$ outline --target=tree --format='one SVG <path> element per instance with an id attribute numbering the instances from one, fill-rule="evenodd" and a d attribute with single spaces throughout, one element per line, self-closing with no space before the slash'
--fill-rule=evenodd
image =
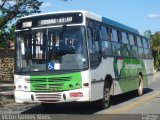
<path id="1" fill-rule="evenodd" d="M 11 0 L 13 1 L 9 0 L 4 0 L 0 2 L 0 47 L 3 47 L 7 45 L 7 44 L 6 40 L 9 39 L 13 39 L 13 34 L 15 27 L 15 23 L 14 25 L 13 21 L 20 17 L 27 15 L 29 15 L 35 13 L 40 13 L 41 11 L 39 9 L 42 3 L 37 0 Z"/>
<path id="2" fill-rule="evenodd" d="M 151 36 L 151 42 L 152 52 L 153 54 L 155 67 L 160 70 L 160 32 L 156 32 L 155 34 Z"/>

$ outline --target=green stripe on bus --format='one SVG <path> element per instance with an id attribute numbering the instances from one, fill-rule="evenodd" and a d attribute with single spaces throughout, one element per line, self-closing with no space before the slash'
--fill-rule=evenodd
<path id="1" fill-rule="evenodd" d="M 42 76 L 31 76 L 30 79 L 30 87 L 31 91 L 38 92 L 53 92 L 64 91 L 77 89 L 82 88 L 82 82 L 81 73 L 79 72 L 75 72 L 77 73 L 63 74 L 58 75 Z"/>
<path id="2" fill-rule="evenodd" d="M 120 58 L 115 58 L 114 61 L 114 69 L 115 77 L 119 79 L 116 80 L 119 80 L 119 84 L 122 91 L 125 92 L 137 89 L 138 87 L 138 76 L 141 71 L 143 75 L 146 75 L 146 71 L 145 66 L 143 60 L 131 58 L 126 58 L 118 59 Z M 148 85 L 148 79 L 147 77 L 143 77 L 144 85 L 144 87 L 147 87 Z"/>

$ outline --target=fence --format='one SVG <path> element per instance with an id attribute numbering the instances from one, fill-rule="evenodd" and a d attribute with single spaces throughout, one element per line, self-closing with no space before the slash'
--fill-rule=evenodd
<path id="1" fill-rule="evenodd" d="M 13 76 L 14 72 L 14 49 L 11 49 L 6 52 L 4 49 L 0 49 L 0 81 L 8 81 L 13 80 L 14 74 Z"/>

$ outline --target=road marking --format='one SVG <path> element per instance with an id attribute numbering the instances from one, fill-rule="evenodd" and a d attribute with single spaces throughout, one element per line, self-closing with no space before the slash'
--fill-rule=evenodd
<path id="1" fill-rule="evenodd" d="M 158 96 L 160 96 L 160 92 L 154 92 L 154 94 L 150 96 L 147 96 L 130 104 L 128 104 L 122 107 L 118 108 L 117 109 L 112 111 L 112 112 L 106 114 L 113 114 L 109 116 L 111 117 L 108 117 L 108 115 L 101 118 L 96 119 L 99 120 L 105 120 L 103 119 L 108 120 L 118 115 L 119 114 L 125 113 L 126 112 L 134 108 L 138 107 L 138 105 L 145 103 L 149 101 Z"/>
<path id="2" fill-rule="evenodd" d="M 160 92 L 155 92 L 153 95 L 145 97 L 132 103 L 125 106 L 117 109 L 111 112 L 110 114 L 120 114 L 125 112 L 136 107 L 141 104 L 147 102 L 160 95 Z"/>

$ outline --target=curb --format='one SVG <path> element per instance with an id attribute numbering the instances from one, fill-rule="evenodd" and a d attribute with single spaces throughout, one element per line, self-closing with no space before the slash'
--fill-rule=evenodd
<path id="1" fill-rule="evenodd" d="M 0 84 L 13 84 L 15 82 L 12 80 L 0 80 Z"/>
<path id="2" fill-rule="evenodd" d="M 0 93 L 3 92 L 13 91 L 14 89 L 14 84 L 8 84 L 4 83 L 6 84 L 0 84 Z"/>
<path id="3" fill-rule="evenodd" d="M 14 86 L 13 82 L 9 81 L 1 81 L 0 84 L 0 106 L 4 106 L 2 105 L 12 103 L 14 102 Z"/>
<path id="4" fill-rule="evenodd" d="M 0 92 L 0 101 L 4 100 L 3 99 L 3 98 L 10 99 L 14 99 L 14 91 L 7 91 L 5 92 Z"/>
<path id="5" fill-rule="evenodd" d="M 14 97 L 14 91 L 8 91 L 6 92 L 0 92 L 0 106 L 4 105 L 5 104 L 14 103 L 15 102 Z"/>

